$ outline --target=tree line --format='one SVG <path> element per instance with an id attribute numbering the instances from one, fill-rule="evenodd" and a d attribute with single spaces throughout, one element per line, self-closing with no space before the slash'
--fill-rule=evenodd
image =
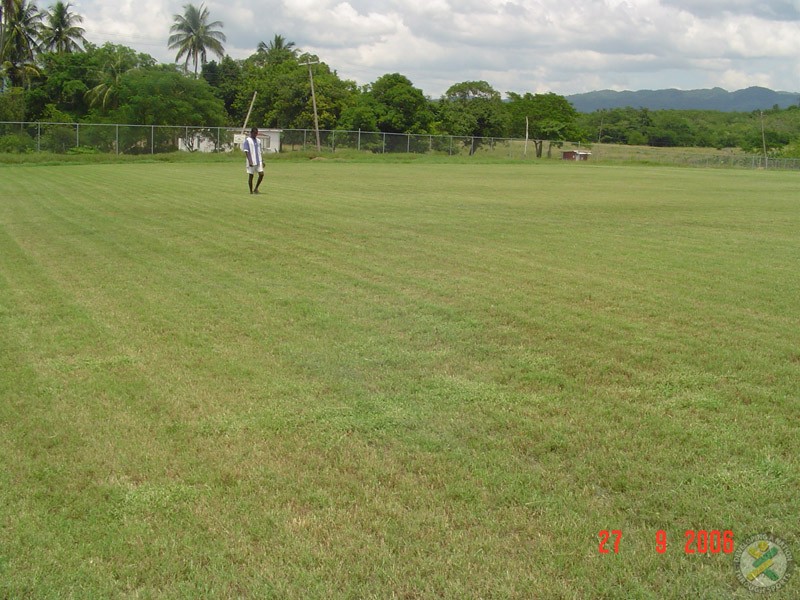
<path id="1" fill-rule="evenodd" d="M 662 146 L 738 147 L 750 151 L 769 150 L 792 154 L 800 147 L 800 108 L 772 109 L 763 113 L 723 113 L 715 111 L 652 111 L 632 108 L 604 110 L 580 115 L 563 95 L 508 92 L 505 97 L 485 81 L 467 81 L 454 84 L 438 99 L 429 98 L 402 73 L 385 74 L 364 87 L 340 77 L 334 69 L 278 34 L 268 42 L 260 42 L 252 55 L 239 61 L 225 54 L 224 23 L 213 19 L 204 5 L 185 4 L 183 13 L 174 15 L 167 46 L 176 52 L 176 64 L 160 64 L 150 56 L 111 42 L 98 46 L 85 41 L 81 18 L 69 3 L 59 2 L 41 11 L 32 0 L 0 0 L 2 8 L 0 35 L 0 121 L 29 121 L 123 123 L 148 125 L 241 126 L 254 98 L 249 124 L 270 128 L 309 129 L 315 125 L 309 84 L 314 80 L 319 128 L 488 138 L 529 136 L 541 155 L 541 140 L 593 142 Z"/>

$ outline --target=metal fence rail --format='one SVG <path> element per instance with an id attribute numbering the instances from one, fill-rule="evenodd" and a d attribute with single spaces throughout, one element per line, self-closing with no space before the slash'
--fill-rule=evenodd
<path id="1" fill-rule="evenodd" d="M 179 150 L 228 151 L 233 149 L 233 134 L 240 130 L 212 127 L 140 125 L 40 122 L 0 122 L 0 152 L 48 152 L 59 153 L 98 152 L 122 154 L 155 154 Z"/>
<path id="2" fill-rule="evenodd" d="M 603 144 L 582 145 L 576 142 L 487 137 L 403 134 L 359 131 L 320 130 L 321 151 L 332 153 L 344 150 L 378 153 L 436 154 L 450 156 L 490 156 L 523 160 L 538 159 L 561 159 L 563 153 L 573 151 L 590 152 L 591 162 L 638 162 L 724 168 L 800 170 L 800 160 L 700 149 L 660 148 Z M 0 152 L 107 153 L 132 155 L 139 154 L 154 154 L 178 151 L 228 152 L 235 150 L 234 135 L 242 132 L 240 128 L 114 124 L 36 122 L 0 122 Z M 316 132 L 312 129 L 283 129 L 281 133 L 281 152 L 316 150 Z"/>
<path id="3" fill-rule="evenodd" d="M 320 132 L 321 149 L 332 152 L 345 149 L 378 153 L 409 153 L 426 154 L 437 153 L 451 155 L 465 154 L 470 155 L 487 152 L 514 155 L 512 145 L 520 140 L 501 138 L 469 137 L 391 133 L 358 131 L 327 130 Z M 316 148 L 315 130 L 283 130 L 282 145 L 284 151 L 311 150 Z"/>

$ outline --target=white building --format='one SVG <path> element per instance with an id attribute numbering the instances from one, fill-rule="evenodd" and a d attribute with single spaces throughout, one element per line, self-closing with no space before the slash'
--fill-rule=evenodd
<path id="1" fill-rule="evenodd" d="M 280 152 L 281 142 L 281 136 L 282 130 L 270 129 L 259 129 L 258 138 L 261 144 L 262 152 L 267 153 L 275 153 Z M 241 130 L 236 130 L 239 132 L 234 134 L 234 145 L 237 149 L 241 149 L 242 144 L 249 133 L 242 133 Z"/>
<path id="2" fill-rule="evenodd" d="M 178 149 L 182 151 L 191 151 L 208 152 L 241 150 L 242 143 L 249 133 L 243 133 L 240 128 L 230 128 L 226 130 L 212 130 L 212 138 L 199 135 L 178 138 Z M 282 130 L 272 129 L 259 129 L 258 137 L 263 153 L 275 153 L 280 152 Z M 216 134 L 226 134 L 221 139 L 230 139 L 232 133 L 233 144 L 221 142 L 218 147 Z"/>

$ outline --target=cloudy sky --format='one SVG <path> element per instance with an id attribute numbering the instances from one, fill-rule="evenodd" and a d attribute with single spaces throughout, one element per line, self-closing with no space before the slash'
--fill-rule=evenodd
<path id="1" fill-rule="evenodd" d="M 387 73 L 400 72 L 431 98 L 441 96 L 451 84 L 473 80 L 487 80 L 497 91 L 570 94 L 602 89 L 629 90 L 670 88 L 693 89 L 719 86 L 731 91 L 755 85 L 791 92 L 800 91 L 800 0 L 428 0 L 204 0 L 212 19 L 222 21 L 227 39 L 226 52 L 236 59 L 252 55 L 259 41 L 268 42 L 278 33 L 302 50 L 316 54 L 342 77 L 364 85 Z M 95 43 L 114 42 L 148 53 L 161 62 L 174 62 L 175 55 L 165 44 L 174 13 L 182 13 L 187 0 L 72 0 L 73 10 L 83 16 L 87 39 Z M 48 0 L 38 0 L 41 7 L 49 5 Z"/>

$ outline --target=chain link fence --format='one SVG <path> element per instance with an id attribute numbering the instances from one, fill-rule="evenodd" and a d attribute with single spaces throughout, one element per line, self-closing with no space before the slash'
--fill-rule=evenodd
<path id="1" fill-rule="evenodd" d="M 240 131 L 226 128 L 178 126 L 152 126 L 117 124 L 100 124 L 33 122 L 0 122 L 0 152 L 26 152 L 79 153 L 150 154 L 173 152 L 178 150 L 215 152 L 232 150 L 234 133 Z"/>
<path id="2" fill-rule="evenodd" d="M 511 138 L 420 134 L 408 134 L 356 131 L 320 130 L 320 151 L 333 153 L 344 150 L 351 150 L 383 154 L 394 153 L 456 155 L 470 156 L 479 155 L 487 155 L 512 158 L 561 157 L 561 151 L 581 147 L 578 143 L 524 140 Z M 316 134 L 314 130 L 282 130 L 282 152 L 316 150 Z"/>
<path id="3" fill-rule="evenodd" d="M 381 154 L 397 153 L 454 156 L 486 156 L 524 160 L 552 159 L 586 160 L 603 163 L 648 163 L 730 168 L 800 170 L 800 160 L 768 157 L 732 151 L 718 151 L 707 149 L 661 148 L 604 144 L 582 144 L 576 142 L 464 136 L 403 134 L 357 131 L 319 130 L 320 152 L 334 154 L 345 150 Z M 29 122 L 0 122 L 0 153 L 16 152 L 87 153 L 106 153 L 132 155 L 165 153 L 178 151 L 229 152 L 235 150 L 234 136 L 243 132 L 238 128 L 113 124 Z M 285 129 L 280 132 L 281 137 L 280 152 L 316 151 L 318 133 L 312 129 Z"/>

